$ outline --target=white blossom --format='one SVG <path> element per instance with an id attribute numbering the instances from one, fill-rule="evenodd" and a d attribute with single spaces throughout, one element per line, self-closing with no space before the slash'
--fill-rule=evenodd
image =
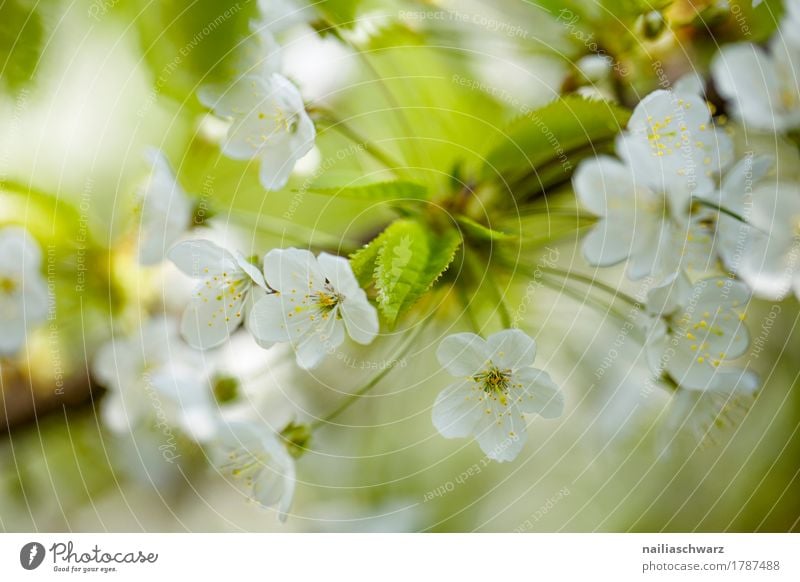
<path id="1" fill-rule="evenodd" d="M 291 249 L 273 249 L 264 257 L 264 274 L 269 287 L 277 292 L 261 297 L 251 312 L 250 330 L 260 342 L 290 342 L 296 351 L 298 365 L 307 369 L 317 366 L 327 354 L 344 342 L 345 332 L 357 343 L 370 344 L 378 333 L 379 322 L 376 309 L 369 302 L 365 292 L 358 284 L 349 262 L 344 258 L 322 253 L 316 258 L 309 250 Z"/>
<path id="2" fill-rule="evenodd" d="M 670 277 L 680 269 L 703 269 L 714 238 L 707 232 L 709 211 L 693 207 L 687 190 L 678 185 L 666 189 L 652 186 L 639 180 L 634 172 L 623 163 L 609 156 L 599 156 L 581 163 L 572 179 L 576 196 L 584 207 L 599 217 L 599 221 L 583 240 L 582 249 L 585 257 L 591 265 L 606 267 L 628 260 L 627 274 L 633 280 L 651 276 L 660 281 Z"/>
<path id="3" fill-rule="evenodd" d="M 0 229 L 0 356 L 11 356 L 16 354 L 25 343 L 28 330 L 44 321 L 47 314 L 48 300 L 47 284 L 41 271 L 42 256 L 39 244 L 24 228 L 16 226 L 8 226 Z"/>
<path id="4" fill-rule="evenodd" d="M 200 280 L 182 317 L 181 332 L 185 340 L 193 347 L 206 350 L 225 342 L 244 320 L 249 319 L 248 314 L 257 299 L 261 297 L 266 289 L 264 278 L 259 269 L 237 252 L 232 253 L 207 240 L 193 240 L 180 243 L 169 252 L 169 259 L 186 275 Z M 272 344 L 265 344 L 261 347 L 268 347 Z"/>
<path id="5" fill-rule="evenodd" d="M 166 430 L 173 426 L 179 428 L 189 436 L 202 442 L 214 434 L 217 410 L 208 384 L 208 374 L 200 354 L 182 342 L 173 323 L 163 318 L 155 318 L 144 323 L 138 332 L 128 337 L 115 337 L 100 348 L 95 357 L 92 368 L 93 374 L 109 391 L 101 401 L 101 412 L 105 425 L 114 432 L 123 433 L 132 432 L 144 423 L 156 423 L 164 426 Z"/>
<path id="6" fill-rule="evenodd" d="M 545 418 L 556 418 L 562 414 L 564 406 L 563 395 L 547 373 L 532 367 L 535 357 L 535 342 L 520 330 L 510 329 L 494 334 L 485 340 L 473 333 L 462 333 L 449 336 L 442 341 L 437 351 L 439 362 L 451 375 L 461 378 L 439 394 L 434 405 L 432 415 L 434 425 L 441 434 L 448 438 L 475 436 L 482 450 L 488 457 L 498 461 L 511 461 L 518 455 L 527 437 L 524 414 L 538 414 Z"/>
<path id="7" fill-rule="evenodd" d="M 792 30 L 794 41 L 786 42 L 788 37 L 778 35 L 772 39 L 766 49 L 752 43 L 740 43 L 723 47 L 713 60 L 711 70 L 718 91 L 727 100 L 733 116 L 756 129 L 778 132 L 783 132 L 800 127 L 800 89 L 797 82 L 800 77 L 800 32 Z"/>
<path id="8" fill-rule="evenodd" d="M 216 460 L 215 464 L 223 475 L 244 486 L 253 500 L 266 507 L 277 506 L 281 521 L 285 521 L 292 502 L 296 482 L 294 461 L 277 435 L 267 427 L 254 422 L 242 421 L 233 421 L 219 427 L 213 444 Z"/>
<path id="9" fill-rule="evenodd" d="M 657 90 L 643 98 L 636 107 L 628 123 L 627 130 L 618 136 L 616 144 L 617 153 L 626 161 L 639 182 L 657 190 L 685 189 L 688 194 L 705 193 L 713 190 L 715 176 L 731 161 L 733 144 L 726 134 L 713 126 L 710 110 L 703 98 L 696 93 L 664 90 Z"/>
<path id="10" fill-rule="evenodd" d="M 646 325 L 646 349 L 651 371 L 658 377 L 665 375 L 676 384 L 689 390 L 727 390 L 741 381 L 744 371 L 728 366 L 732 361 L 742 356 L 747 350 L 750 336 L 744 323 L 750 294 L 744 284 L 724 277 L 713 277 L 699 280 L 693 285 L 682 276 L 677 276 L 668 283 L 649 292 L 647 302 L 647 310 L 650 316 Z"/>
<path id="11" fill-rule="evenodd" d="M 269 190 L 279 190 L 285 186 L 296 162 L 310 151 L 314 144 L 316 132 L 313 124 L 305 109 L 299 90 L 287 79 L 276 72 L 265 78 L 254 75 L 246 75 L 238 79 L 220 95 L 216 88 L 211 89 L 203 88 L 199 91 L 200 100 L 218 116 L 232 120 L 222 147 L 225 156 L 240 160 L 260 159 L 260 181 L 263 187 Z"/>
<path id="12" fill-rule="evenodd" d="M 735 252 L 729 253 L 726 263 L 757 295 L 772 299 L 782 299 L 792 290 L 800 298 L 800 186 L 793 182 L 782 182 L 762 184 L 753 189 L 752 206 L 747 217 L 747 225 L 729 223 L 725 235 L 727 240 L 736 242 Z M 729 248 L 734 244 L 729 242 Z"/>
<path id="13" fill-rule="evenodd" d="M 144 265 L 152 265 L 161 262 L 169 249 L 190 227 L 193 213 L 193 204 L 178 182 L 164 154 L 159 150 L 148 148 L 145 155 L 151 166 L 151 172 L 147 180 L 139 189 L 137 194 L 140 217 L 138 228 L 138 250 L 139 262 Z"/>

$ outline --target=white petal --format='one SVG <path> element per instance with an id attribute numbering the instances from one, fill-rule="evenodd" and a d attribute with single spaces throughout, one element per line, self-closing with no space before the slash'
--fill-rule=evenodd
<path id="1" fill-rule="evenodd" d="M 181 324 L 181 334 L 190 346 L 204 350 L 213 348 L 228 340 L 230 336 L 244 320 L 244 305 L 247 297 L 249 284 L 242 283 L 242 291 L 233 296 L 226 289 L 219 287 L 208 287 L 201 285 L 195 293 L 192 300 L 183 313 Z"/>
<path id="2" fill-rule="evenodd" d="M 320 270 L 322 274 L 332 285 L 337 291 L 346 295 L 357 294 L 362 290 L 354 274 L 350 262 L 345 258 L 322 252 L 317 258 Z"/>
<path id="3" fill-rule="evenodd" d="M 524 368 L 516 372 L 511 379 L 512 387 L 510 391 L 509 398 L 513 399 L 521 412 L 538 414 L 544 418 L 552 419 L 562 415 L 565 406 L 563 393 L 546 372 L 532 368 Z"/>
<path id="4" fill-rule="evenodd" d="M 246 273 L 259 288 L 266 289 L 266 283 L 263 275 L 259 269 L 249 261 L 240 253 L 238 251 L 234 251 L 234 256 L 240 269 Z"/>
<path id="5" fill-rule="evenodd" d="M 635 230 L 628 221 L 601 219 L 584 238 L 582 244 L 583 255 L 590 265 L 604 267 L 612 266 L 628 258 L 632 250 L 632 243 Z"/>
<path id="6" fill-rule="evenodd" d="M 437 397 L 432 410 L 432 420 L 435 427 L 440 434 L 447 438 L 467 437 L 475 433 L 477 425 L 483 414 L 483 406 L 479 398 L 483 392 L 473 380 L 466 380 L 451 385 L 444 389 Z"/>
<path id="7" fill-rule="evenodd" d="M 294 165 L 297 160 L 287 148 L 282 146 L 271 146 L 264 149 L 260 156 L 260 160 L 259 179 L 262 186 L 266 189 L 272 191 L 278 191 L 285 187 L 294 168 Z"/>
<path id="8" fill-rule="evenodd" d="M 509 329 L 494 334 L 487 338 L 486 342 L 489 358 L 497 366 L 502 369 L 515 370 L 533 365 L 536 353 L 535 341 L 519 329 Z"/>
<path id="9" fill-rule="evenodd" d="M 480 337 L 471 333 L 460 333 L 445 337 L 441 342 L 437 350 L 437 357 L 439 362 L 451 375 L 461 377 L 471 377 L 484 368 L 489 360 L 489 349 L 485 341 Z"/>
<path id="10" fill-rule="evenodd" d="M 376 308 L 370 304 L 363 290 L 360 290 L 360 297 L 347 297 L 340 306 L 343 319 L 350 337 L 355 341 L 363 345 L 368 345 L 374 340 L 379 331 L 379 323 L 378 314 Z"/>
<path id="11" fill-rule="evenodd" d="M 168 253 L 168 258 L 185 274 L 194 278 L 202 278 L 234 272 L 240 270 L 237 260 L 231 253 L 212 242 L 207 240 L 199 239 L 181 242 L 174 246 Z"/>
<path id="12" fill-rule="evenodd" d="M 749 43 L 724 46 L 712 62 L 711 69 L 715 84 L 721 95 L 729 100 L 730 107 L 734 115 L 757 128 L 771 130 L 782 129 L 781 116 L 776 106 L 780 103 L 781 86 L 772 60 L 762 48 Z"/>
<path id="13" fill-rule="evenodd" d="M 310 251 L 293 248 L 287 249 L 272 249 L 264 258 L 264 272 L 266 280 L 270 287 L 284 293 L 307 293 L 311 290 L 318 290 L 322 288 L 324 279 L 316 259 Z"/>
<path id="14" fill-rule="evenodd" d="M 573 178 L 574 190 L 581 204 L 593 213 L 599 216 L 607 216 L 608 214 L 632 204 L 636 191 L 631 172 L 626 166 L 614 158 L 599 155 L 596 159 L 592 159 L 582 162 L 576 170 Z"/>
<path id="15" fill-rule="evenodd" d="M 737 370 L 718 370 L 705 387 L 706 390 L 730 395 L 739 394 L 752 394 L 759 388 L 760 381 L 757 375 L 751 371 Z"/>
<path id="16" fill-rule="evenodd" d="M 344 339 L 344 328 L 341 322 L 336 321 L 335 317 L 330 317 L 323 329 L 315 328 L 298 342 L 295 345 L 297 365 L 304 369 L 311 369 L 317 367 L 324 359 L 327 355 L 340 346 Z"/>
<path id="17" fill-rule="evenodd" d="M 8 226 L 0 229 L 0 273 L 11 276 L 12 275 L 39 271 L 42 259 L 40 245 L 24 228 L 16 226 Z"/>
<path id="18" fill-rule="evenodd" d="M 311 321 L 307 317 L 295 316 L 293 306 L 287 304 L 283 296 L 278 294 L 269 294 L 258 300 L 253 307 L 249 316 L 249 329 L 259 343 L 265 343 L 284 342 L 289 341 L 294 337 L 299 337 L 306 333 L 311 325 Z M 297 322 L 293 319 L 297 317 Z"/>
<path id="19" fill-rule="evenodd" d="M 506 406 L 496 401 L 489 401 L 488 408 L 488 413 L 484 412 L 478 426 L 477 440 L 483 452 L 490 458 L 499 462 L 511 461 L 519 454 L 527 439 L 527 431 L 525 421 L 520 412 L 515 406 Z"/>
<path id="20" fill-rule="evenodd" d="M 259 346 L 264 349 L 269 349 L 274 345 L 274 341 L 264 340 L 257 336 L 253 329 L 253 316 L 252 314 L 254 306 L 263 298 L 267 296 L 267 293 L 261 287 L 255 286 L 250 290 L 244 307 L 245 315 L 245 328 Z"/>

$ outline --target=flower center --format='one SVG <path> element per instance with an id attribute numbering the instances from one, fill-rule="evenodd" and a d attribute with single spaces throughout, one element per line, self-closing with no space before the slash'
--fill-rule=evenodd
<path id="1" fill-rule="evenodd" d="M 501 370 L 491 363 L 489 368 L 474 376 L 475 381 L 481 383 L 484 391 L 488 394 L 507 394 L 510 382 L 511 374 L 511 370 Z"/>
<path id="2" fill-rule="evenodd" d="M 336 291 L 327 281 L 323 290 L 316 291 L 313 296 L 317 306 L 323 314 L 327 314 L 334 310 L 344 299 L 344 296 Z"/>
<path id="3" fill-rule="evenodd" d="M 17 290 L 18 286 L 17 282 L 15 279 L 8 277 L 0 277 L 0 293 L 9 295 L 13 293 Z"/>

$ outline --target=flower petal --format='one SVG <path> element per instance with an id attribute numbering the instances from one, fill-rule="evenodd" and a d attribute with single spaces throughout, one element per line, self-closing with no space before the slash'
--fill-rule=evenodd
<path id="1" fill-rule="evenodd" d="M 264 275 L 269 286 L 283 293 L 290 294 L 300 293 L 305 294 L 312 290 L 321 289 L 324 282 L 324 277 L 319 267 L 317 260 L 310 251 L 293 248 L 286 249 L 274 249 L 267 253 L 264 259 Z"/>
<path id="2" fill-rule="evenodd" d="M 513 461 L 522 449 L 527 439 L 527 430 L 524 418 L 515 406 L 507 406 L 498 401 L 486 401 L 487 407 L 479 422 L 477 440 L 483 452 L 490 458 L 499 462 Z"/>
<path id="3" fill-rule="evenodd" d="M 487 344 L 481 337 L 471 333 L 460 333 L 445 337 L 441 342 L 437 350 L 437 357 L 440 363 L 451 375 L 461 377 L 471 377 L 484 368 L 488 362 L 490 354 Z"/>
<path id="4" fill-rule="evenodd" d="M 240 270 L 238 263 L 234 255 L 211 241 L 199 239 L 180 242 L 169 250 L 168 257 L 184 274 L 194 278 L 200 278 L 211 277 Z"/>
<path id="5" fill-rule="evenodd" d="M 535 413 L 545 418 L 552 419 L 562 416 L 565 404 L 563 392 L 559 388 L 552 380 L 548 373 L 534 368 L 524 368 L 516 372 L 511 379 L 512 386 L 510 398 L 514 399 L 519 410 L 525 413 Z"/>
<path id="6" fill-rule="evenodd" d="M 536 353 L 535 341 L 519 329 L 509 329 L 494 334 L 487 338 L 486 342 L 489 358 L 495 365 L 502 369 L 515 370 L 533 365 Z"/>
<path id="7" fill-rule="evenodd" d="M 370 304 L 363 290 L 360 290 L 362 295 L 361 297 L 352 298 L 348 297 L 342 302 L 341 307 L 342 317 L 346 326 L 348 335 L 356 342 L 363 345 L 368 345 L 374 340 L 379 331 L 379 323 L 378 314 L 376 308 Z"/>
<path id="8" fill-rule="evenodd" d="M 452 384 L 439 393 L 433 406 L 432 413 L 432 421 L 438 432 L 446 438 L 453 438 L 466 437 L 475 433 L 477 425 L 483 414 L 483 405 L 479 398 L 483 393 L 473 380 L 465 380 L 460 382 Z"/>

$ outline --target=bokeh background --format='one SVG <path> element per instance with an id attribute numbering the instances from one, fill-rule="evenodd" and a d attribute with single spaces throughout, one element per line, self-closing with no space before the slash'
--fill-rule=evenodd
<path id="1" fill-rule="evenodd" d="M 388 208 L 315 196 L 301 187 L 309 175 L 339 183 L 379 172 L 365 155 L 340 135 L 320 127 L 317 151 L 301 164 L 286 191 L 266 194 L 259 185 L 255 165 L 222 159 L 215 144 L 222 130 L 194 97 L 198 84 L 213 77 L 217 59 L 240 40 L 259 8 L 254 1 L 3 0 L 0 11 L 0 222 L 29 224 L 58 274 L 47 282 L 58 290 L 57 315 L 35 334 L 24 355 L 0 361 L 0 531 L 797 531 L 800 527 L 800 413 L 798 304 L 793 298 L 776 305 L 759 301 L 750 317 L 755 350 L 750 361 L 764 381 L 756 398 L 728 406 L 719 417 L 694 414 L 675 429 L 675 401 L 664 390 L 648 390 L 646 366 L 634 334 L 620 341 L 621 321 L 589 304 L 590 290 L 576 297 L 542 286 L 530 272 L 504 282 L 507 302 L 519 312 L 539 345 L 537 365 L 548 370 L 567 392 L 567 411 L 561 419 L 532 421 L 528 445 L 514 463 L 488 463 L 474 442 L 442 439 L 431 424 L 430 410 L 437 393 L 449 382 L 432 355 L 439 337 L 459 327 L 459 308 L 445 296 L 433 324 L 410 353 L 370 396 L 314 437 L 313 450 L 298 461 L 298 487 L 292 514 L 286 525 L 247 501 L 206 466 L 203 452 L 187 443 L 178 464 L 163 463 L 155 434 L 124 438 L 107 433 L 95 409 L 104 391 L 89 380 L 92 352 L 109 336 L 110 324 L 159 307 L 178 314 L 190 284 L 168 267 L 142 270 L 131 255 L 132 195 L 145 172 L 141 151 L 151 145 L 165 150 L 185 187 L 217 214 L 206 227 L 213 236 L 233 237 L 254 253 L 293 243 L 338 248 L 361 244 L 387 221 Z M 581 85 L 598 88 L 576 75 L 576 62 L 599 47 L 624 62 L 630 73 L 608 89 L 629 106 L 658 85 L 660 69 L 671 81 L 694 69 L 703 74 L 719 42 L 766 40 L 781 15 L 781 2 L 768 2 L 756 12 L 744 1 L 722 10 L 712 2 L 677 1 L 668 9 L 675 29 L 665 40 L 660 20 L 626 17 L 627 1 L 451 2 L 360 2 L 346 43 L 304 24 L 282 32 L 287 70 L 309 100 L 324 102 L 361 132 L 410 165 L 430 168 L 430 185 L 441 188 L 460 167 L 476 162 L 504 123 Z M 288 352 L 278 348 L 265 353 L 238 335 L 230 346 L 207 356 L 241 381 L 243 392 L 278 426 L 300 414 L 321 415 L 373 373 L 359 363 L 392 359 L 392 337 L 379 348 L 383 355 L 353 350 L 353 361 L 332 360 L 312 374 L 295 369 Z M 576 245 L 581 232 L 573 228 L 560 237 L 558 217 L 531 225 L 550 236 L 544 251 L 565 267 L 587 270 Z M 768 137 L 738 135 L 751 147 L 780 157 L 785 177 L 798 178 L 797 146 Z M 605 282 L 627 287 L 620 268 L 601 273 Z M 228 8 L 235 12 L 207 35 L 202 30 Z M 579 16 L 576 27 L 559 17 L 565 9 Z M 615 364 L 604 368 L 613 347 Z"/>

